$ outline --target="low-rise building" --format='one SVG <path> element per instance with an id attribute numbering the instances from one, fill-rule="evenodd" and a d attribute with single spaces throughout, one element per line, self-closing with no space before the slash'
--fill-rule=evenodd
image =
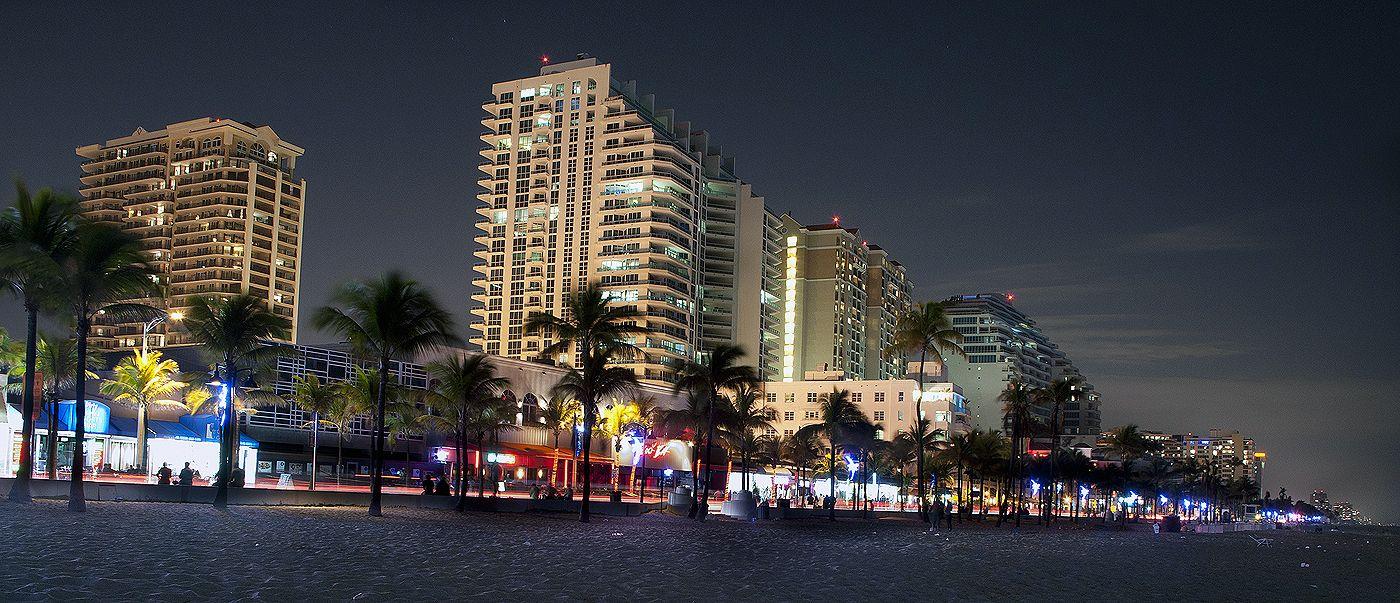
<path id="1" fill-rule="evenodd" d="M 821 403 L 835 390 L 847 390 L 851 399 L 879 429 L 877 436 L 890 441 L 900 432 L 912 429 L 916 417 L 915 404 L 920 391 L 917 379 L 847 380 L 843 371 L 806 371 L 802 381 L 771 381 L 764 384 L 765 407 L 769 414 L 771 425 L 767 435 L 791 435 L 803 427 L 819 421 Z M 922 413 L 931 423 L 930 428 L 949 434 L 971 431 L 972 425 L 960 387 L 945 380 L 928 380 L 923 384 Z"/>

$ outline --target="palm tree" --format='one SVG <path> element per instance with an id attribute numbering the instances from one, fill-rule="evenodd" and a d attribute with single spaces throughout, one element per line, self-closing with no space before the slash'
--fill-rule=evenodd
<path id="1" fill-rule="evenodd" d="M 1042 514 L 1046 521 L 1053 521 L 1055 515 L 1047 511 L 1053 507 L 1047 503 L 1054 499 L 1054 488 L 1057 478 L 1057 466 L 1059 455 L 1054 453 L 1061 447 L 1061 430 L 1063 422 L 1063 410 L 1065 405 L 1075 400 L 1084 379 L 1078 375 L 1071 375 L 1056 380 L 1047 388 L 1038 390 L 1041 405 L 1048 405 L 1051 409 L 1050 417 L 1051 447 L 1048 484 L 1043 492 L 1041 504 Z"/>
<path id="2" fill-rule="evenodd" d="M 358 368 L 350 378 L 338 385 L 339 395 L 350 401 L 347 407 L 357 411 L 347 422 L 347 428 L 353 428 L 356 421 L 363 420 L 367 414 L 370 421 L 374 421 L 376 417 L 374 412 L 382 390 L 386 408 L 386 418 L 389 407 L 400 402 L 406 395 L 405 389 L 396 382 L 382 380 L 377 368 Z M 375 431 L 375 426 L 370 424 L 371 433 Z"/>
<path id="3" fill-rule="evenodd" d="M 249 394 L 246 381 L 252 374 L 266 369 L 275 358 L 284 353 L 284 348 L 270 344 L 275 340 L 286 340 L 289 332 L 289 321 L 271 311 L 266 301 L 246 293 L 227 297 L 195 297 L 181 324 L 193 342 L 201 345 L 204 351 L 215 363 L 214 372 L 220 381 L 220 396 L 213 398 L 216 411 L 220 413 L 220 450 L 219 469 L 214 484 L 216 488 L 214 505 L 221 508 L 227 506 L 228 486 L 235 463 L 235 455 L 238 448 L 237 405 Z M 210 397 L 198 406 L 206 406 Z"/>
<path id="4" fill-rule="evenodd" d="M 676 438 L 687 438 L 691 446 L 692 508 L 695 502 L 695 493 L 698 492 L 699 458 L 698 453 L 704 432 L 704 426 L 708 411 L 708 396 L 692 391 L 687 391 L 686 405 L 680 408 L 668 408 L 658 409 L 654 422 L 658 432 Z"/>
<path id="5" fill-rule="evenodd" d="M 476 443 L 479 453 L 478 473 L 479 481 L 478 497 L 484 496 L 484 488 L 487 476 L 486 469 L 488 454 L 486 448 L 487 438 L 496 443 L 498 434 L 503 431 L 519 429 L 514 420 L 517 407 L 514 402 L 498 397 L 477 398 L 468 410 L 466 430 Z M 493 498 L 497 490 L 493 487 Z"/>
<path id="6" fill-rule="evenodd" d="M 789 462 L 798 470 L 797 478 L 799 485 L 805 474 L 810 485 L 811 479 L 811 469 L 814 463 L 823 453 L 818 439 L 820 435 L 815 432 L 802 432 L 798 431 L 788 438 L 784 449 L 784 453 Z M 809 484 L 808 493 L 812 494 Z"/>
<path id="7" fill-rule="evenodd" d="M 860 409 L 850 400 L 849 391 L 836 388 L 830 394 L 823 397 L 819 406 L 818 415 L 819 422 L 804 426 L 796 432 L 808 438 L 818 434 L 826 439 L 829 451 L 828 467 L 830 474 L 830 488 L 829 495 L 834 501 L 835 497 L 836 470 L 837 464 L 836 460 L 838 449 L 856 432 L 869 423 Z M 829 510 L 829 519 L 835 522 L 835 504 Z"/>
<path id="8" fill-rule="evenodd" d="M 923 418 L 922 403 L 926 361 L 931 356 L 940 361 L 949 353 L 967 357 L 961 346 L 964 337 L 953 326 L 946 312 L 948 302 L 927 302 L 914 308 L 897 321 L 894 343 L 886 353 L 893 354 L 918 352 L 919 359 L 918 393 L 915 397 L 917 419 Z M 921 449 L 917 456 L 917 484 L 920 519 L 925 523 L 929 523 L 925 494 L 925 470 L 923 464 L 926 451 Z"/>
<path id="9" fill-rule="evenodd" d="M 88 337 L 94 319 L 100 313 L 109 313 L 118 318 L 145 319 L 156 312 L 154 308 L 124 301 L 153 295 L 156 273 L 145 261 L 147 255 L 138 239 L 124 231 L 103 223 L 81 223 L 77 228 L 76 239 L 69 254 L 63 258 L 60 288 L 69 303 L 74 319 L 78 358 L 85 358 L 88 353 Z M 78 379 L 75 388 L 74 448 L 73 467 L 68 506 L 70 511 L 81 512 L 86 510 L 82 475 L 85 465 L 83 449 L 85 434 L 86 379 Z"/>
<path id="10" fill-rule="evenodd" d="M 637 385 L 635 375 L 631 370 L 621 367 L 607 365 L 611 353 L 605 347 L 588 356 L 585 367 L 581 370 L 572 368 L 552 389 L 551 398 L 557 401 L 564 400 L 570 401 L 583 409 L 584 423 L 582 438 L 583 459 L 582 463 L 584 484 L 580 513 L 580 522 L 589 522 L 588 508 L 591 491 L 591 447 L 594 425 L 598 414 L 597 401 L 601 399 L 629 396 Z"/>
<path id="11" fill-rule="evenodd" d="M 580 522 L 588 522 L 591 491 L 591 454 L 590 447 L 598 400 L 609 393 L 606 389 L 623 390 L 629 387 L 625 379 L 608 365 L 616 356 L 640 354 L 640 350 L 630 340 L 649 331 L 639 324 L 645 316 L 633 306 L 609 305 L 609 295 L 596 282 L 566 297 L 564 317 L 546 313 L 533 313 L 525 323 L 527 333 L 539 333 L 554 341 L 542 351 L 542 357 L 557 359 L 570 351 L 578 355 L 577 368 L 565 377 L 567 387 L 562 391 L 578 402 L 583 412 L 584 470 L 583 496 L 580 508 Z"/>
<path id="12" fill-rule="evenodd" d="M 1003 403 L 1004 420 L 1011 425 L 1011 452 L 1007 459 L 1006 491 L 1016 490 L 1015 516 L 1016 526 L 1020 525 L 1021 460 L 1022 440 L 1030 423 L 1034 420 L 1033 411 L 1035 397 L 1032 390 L 1013 378 L 997 399 Z M 998 525 L 1005 519 L 1008 496 L 1003 495 Z"/>
<path id="13" fill-rule="evenodd" d="M 37 347 L 35 360 L 36 375 L 40 375 L 40 402 L 48 418 L 49 435 L 46 439 L 47 445 L 47 470 L 50 480 L 58 480 L 57 408 L 63 394 L 72 391 L 78 377 L 78 359 L 75 338 L 50 334 L 41 334 Z M 102 365 L 101 356 L 92 349 L 84 362 L 83 374 L 85 379 L 93 379 L 98 376 L 93 372 Z"/>
<path id="14" fill-rule="evenodd" d="M 454 485 L 458 494 L 458 511 L 464 511 L 466 503 L 464 467 L 465 445 L 468 435 L 468 424 L 476 409 L 480 408 L 486 400 L 499 398 L 503 390 L 509 386 L 509 380 L 503 377 L 496 376 L 496 368 L 488 356 L 481 354 L 471 354 L 464 356 L 455 356 L 430 363 L 426 368 L 434 384 L 428 399 L 429 407 L 435 411 L 434 417 L 442 418 L 428 420 L 440 422 L 444 428 L 454 433 L 456 472 Z M 557 457 L 557 436 L 556 432 L 556 453 Z M 550 407 L 560 406 L 552 403 Z"/>
<path id="15" fill-rule="evenodd" d="M 310 373 L 294 378 L 291 400 L 303 413 L 311 413 L 311 419 L 307 422 L 312 428 L 312 443 L 311 466 L 308 489 L 314 491 L 316 487 L 317 470 L 318 468 L 319 434 L 323 419 L 333 411 L 337 403 L 337 389 L 334 384 L 321 381 L 317 375 Z"/>
<path id="16" fill-rule="evenodd" d="M 960 522 L 963 518 L 962 508 L 969 507 L 964 488 L 964 480 L 966 472 L 972 458 L 971 454 L 973 442 L 974 432 L 954 433 L 949 439 L 947 446 L 935 453 L 935 457 L 947 463 L 956 473 L 956 497 L 958 508 L 958 518 Z"/>
<path id="17" fill-rule="evenodd" d="M 162 352 L 158 351 L 142 352 L 138 351 L 119 362 L 113 370 L 113 378 L 103 381 L 100 392 L 116 401 L 126 403 L 136 408 L 138 416 L 137 430 L 138 434 L 136 465 L 139 470 L 145 471 L 147 452 L 147 415 L 149 406 L 183 407 L 179 401 L 170 399 L 171 395 L 184 389 L 188 384 L 177 379 L 181 371 L 179 365 L 173 360 L 163 358 Z"/>
<path id="18" fill-rule="evenodd" d="M 379 394 L 375 404 L 375 418 L 371 462 L 371 495 L 368 514 L 373 517 L 381 516 L 384 433 L 386 402 L 384 397 L 392 361 L 409 361 L 429 350 L 454 343 L 451 316 L 439 306 L 433 295 L 417 283 L 396 272 L 391 272 L 380 279 L 345 285 L 334 295 L 331 306 L 320 308 L 315 314 L 313 322 L 319 328 L 346 338 L 358 355 L 376 362 L 380 381 Z"/>
<path id="19" fill-rule="evenodd" d="M 724 423 L 729 434 L 739 451 L 741 462 L 741 487 L 746 493 L 749 489 L 748 480 L 748 471 L 750 458 L 758 443 L 758 434 L 772 427 L 767 410 L 760 401 L 761 392 L 748 385 L 740 385 L 732 397 Z"/>
<path id="20" fill-rule="evenodd" d="M 424 427 L 424 412 L 412 403 L 404 402 L 397 402 L 387 406 L 385 418 L 385 428 L 387 447 L 392 450 L 403 439 L 422 432 Z M 405 463 L 411 462 L 411 447 L 405 446 Z"/>
<path id="21" fill-rule="evenodd" d="M 325 413 L 320 417 L 320 421 L 329 427 L 335 429 L 337 438 L 337 453 L 335 467 L 335 473 L 337 485 L 341 484 L 343 465 L 343 450 L 346 436 L 360 417 L 371 410 L 372 404 L 365 404 L 360 397 L 344 395 L 346 390 L 343 383 L 336 385 L 337 395 Z"/>
<path id="22" fill-rule="evenodd" d="M 914 454 L 929 457 L 923 459 L 915 458 L 916 467 L 922 467 L 927 470 L 926 464 L 931 459 L 938 458 L 937 454 L 947 448 L 948 444 L 945 430 L 931 428 L 931 422 L 925 418 L 917 418 L 911 430 L 901 432 L 896 437 L 902 436 L 914 445 Z M 938 483 L 935 479 L 932 490 L 932 495 L 935 500 L 938 496 Z M 927 502 L 921 499 L 919 504 L 921 509 L 925 509 L 924 513 L 927 514 Z M 948 512 L 949 527 L 951 528 L 952 515 Z M 930 472 L 938 476 L 940 472 Z"/>
<path id="23" fill-rule="evenodd" d="M 711 465 L 720 394 L 738 392 L 742 388 L 756 388 L 761 384 L 754 367 L 737 364 L 745 354 L 741 346 L 719 344 L 701 362 L 689 361 L 678 371 L 674 385 L 673 392 L 694 391 L 704 396 L 707 403 L 705 448 L 706 480 L 702 485 L 703 493 L 698 502 L 708 505 L 713 471 Z M 702 519 L 697 504 L 691 508 Z"/>
<path id="24" fill-rule="evenodd" d="M 32 197 L 23 182 L 16 180 L 16 202 L 0 216 L 0 283 L 13 291 L 21 301 L 26 315 L 26 335 L 23 360 L 24 370 L 21 404 L 22 424 L 18 472 L 8 495 L 12 502 L 31 502 L 30 485 L 33 471 L 34 399 L 35 366 L 38 342 L 37 321 L 39 313 L 55 308 L 57 283 L 62 271 L 59 263 L 70 253 L 74 243 L 78 214 L 75 200 L 45 188 Z"/>
<path id="25" fill-rule="evenodd" d="M 548 479 L 551 486 L 556 485 L 556 474 L 560 460 L 559 449 L 559 439 L 561 434 L 565 429 L 570 428 L 578 421 L 579 406 L 571 400 L 553 400 L 545 403 L 541 410 L 542 427 L 551 433 L 552 439 L 553 456 Z"/>

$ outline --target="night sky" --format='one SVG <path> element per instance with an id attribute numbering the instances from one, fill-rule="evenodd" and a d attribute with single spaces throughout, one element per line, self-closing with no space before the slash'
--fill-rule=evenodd
<path id="1" fill-rule="evenodd" d="M 61 8 L 5 2 L 0 19 L 0 170 L 37 186 L 77 189 L 75 147 L 206 115 L 268 124 L 306 152 L 298 170 L 308 181 L 301 310 L 306 317 L 339 282 L 401 267 L 428 284 L 466 323 L 482 102 L 492 82 L 534 74 L 542 53 L 560 60 L 590 52 L 713 134 L 768 203 L 808 223 L 840 219 L 909 265 L 921 299 L 1006 290 L 1072 357 L 1104 395 L 1104 427 L 1129 423 L 1169 432 L 1240 428 L 1269 453 L 1263 486 L 1301 498 L 1317 487 L 1377 518 L 1398 521 L 1400 363 L 1395 357 L 1400 334 L 1400 4 L 1162 3 L 1158 7 L 1047 3 L 881 11 L 855 1 L 819 11 L 798 3 L 760 9 L 709 2 L 584 7 L 584 3 L 499 2 L 486 4 L 132 4 L 127 10 L 93 2 Z M 21 323 L 16 304 L 4 302 L 0 322 L 15 332 Z M 326 341 L 308 328 L 303 342 Z"/>

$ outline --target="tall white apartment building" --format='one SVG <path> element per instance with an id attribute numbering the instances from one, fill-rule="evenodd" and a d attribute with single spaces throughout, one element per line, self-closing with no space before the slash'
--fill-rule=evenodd
<path id="1" fill-rule="evenodd" d="M 302 229 L 306 181 L 296 176 L 296 162 L 305 150 L 280 138 L 271 127 L 219 118 L 203 118 L 171 124 L 156 132 L 138 128 L 129 135 L 75 149 L 82 159 L 81 209 L 87 217 L 116 225 L 141 238 L 164 294 L 160 299 L 140 300 L 177 316 L 191 305 L 192 298 L 248 293 L 265 300 L 272 311 L 290 321 L 289 341 L 296 341 Z M 94 347 L 104 349 L 140 347 L 144 338 L 150 346 L 182 345 L 189 342 L 174 321 L 164 321 L 146 333 L 141 323 L 119 323 L 99 318 L 91 333 Z"/>
<path id="2" fill-rule="evenodd" d="M 1055 380 L 1082 375 L 1065 354 L 1040 331 L 1035 322 L 1013 306 L 1011 296 L 997 293 L 952 296 L 947 311 L 953 326 L 964 338 L 962 347 L 967 357 L 950 354 L 946 359 L 950 379 L 962 387 L 967 396 L 972 414 L 980 428 L 1005 429 L 1002 406 L 998 399 L 1011 380 L 1018 379 L 1023 385 L 1033 388 L 1047 387 Z M 1079 389 L 1080 393 L 1063 410 L 1063 435 L 1070 441 L 1092 443 L 1101 431 L 1099 395 L 1091 384 L 1084 382 Z M 1036 407 L 1034 411 L 1047 420 L 1051 409 Z"/>
<path id="3" fill-rule="evenodd" d="M 721 342 L 743 345 L 750 363 L 765 371 L 777 364 L 778 220 L 752 188 L 733 174 L 733 161 L 715 146 L 707 133 L 675 118 L 674 110 L 658 107 L 652 95 L 639 93 L 635 83 L 615 80 L 612 65 L 585 57 L 540 68 L 539 75 L 493 84 L 491 97 L 484 102 L 480 200 L 473 300 L 473 345 L 490 354 L 533 361 L 552 342 L 550 333 L 527 334 L 523 323 L 537 311 L 562 315 L 568 295 L 598 281 L 614 301 L 641 310 L 650 333 L 634 342 L 644 353 L 629 364 L 643 380 L 669 381 L 677 367 Z M 577 361 L 576 357 L 543 359 L 568 363 Z"/>

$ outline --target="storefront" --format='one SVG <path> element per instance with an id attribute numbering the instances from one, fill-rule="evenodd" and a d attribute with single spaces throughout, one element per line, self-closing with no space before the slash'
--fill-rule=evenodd
<path id="1" fill-rule="evenodd" d="M 212 415 L 184 416 L 178 422 L 147 420 L 147 466 L 144 475 L 136 468 L 137 427 L 135 418 L 114 416 L 106 403 L 88 399 L 84 412 L 84 465 L 86 471 L 118 478 L 123 477 L 154 482 L 154 475 L 164 462 L 178 473 L 186 461 L 206 480 L 217 471 L 219 449 L 216 420 Z M 56 462 L 61 474 L 71 470 L 75 437 L 76 405 L 73 399 L 59 402 L 54 435 L 57 439 Z M 17 472 L 21 441 L 22 415 L 11 406 L 6 413 L 7 420 L 0 428 L 5 433 L 0 439 L 7 441 L 3 475 L 10 476 Z M 35 472 L 41 474 L 48 471 L 50 426 L 48 413 L 40 413 L 36 419 L 34 443 Z M 257 461 L 257 442 L 240 434 L 239 467 L 254 467 Z M 247 485 L 253 485 L 250 470 Z"/>

